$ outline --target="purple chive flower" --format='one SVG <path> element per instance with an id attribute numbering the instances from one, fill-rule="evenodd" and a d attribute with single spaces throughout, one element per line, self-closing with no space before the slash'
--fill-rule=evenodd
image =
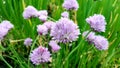
<path id="1" fill-rule="evenodd" d="M 56 23 L 51 21 L 47 21 L 43 24 L 49 29 L 47 30 L 51 30 L 51 29 L 55 24 Z"/>
<path id="2" fill-rule="evenodd" d="M 31 60 L 33 64 L 38 65 L 42 63 L 49 62 L 50 60 L 50 55 L 51 55 L 49 51 L 47 50 L 49 49 L 41 46 L 37 47 L 39 48 L 34 49 L 30 55 L 30 60 Z"/>
<path id="3" fill-rule="evenodd" d="M 95 30 L 93 31 L 104 32 L 105 32 L 106 23 L 105 18 L 103 15 L 97 14 L 93 14 L 95 15 L 91 16 L 85 20 L 89 23 L 87 24 L 90 24 L 91 28 Z"/>
<path id="4" fill-rule="evenodd" d="M 62 6 L 67 10 L 78 10 L 79 6 L 77 1 L 75 0 L 64 0 L 64 2 Z"/>
<path id="5" fill-rule="evenodd" d="M 52 39 L 56 40 L 56 41 L 65 43 L 74 41 L 79 37 L 77 36 L 81 33 L 80 32 L 77 25 L 71 20 L 70 20 L 67 18 L 61 18 L 60 20 L 56 22 L 55 26 L 53 26 L 51 30 L 51 34 L 50 34 L 53 38 Z"/>
<path id="6" fill-rule="evenodd" d="M 42 11 L 38 11 L 37 15 L 42 22 L 43 20 L 43 22 L 47 20 L 48 14 L 49 13 L 45 10 L 40 10 Z"/>
<path id="7" fill-rule="evenodd" d="M 0 25 L 0 39 L 1 41 L 4 37 L 5 36 L 7 35 L 8 31 L 14 27 L 15 26 L 11 24 L 10 21 L 5 20 L 1 22 Z"/>
<path id="8" fill-rule="evenodd" d="M 94 44 L 97 49 L 100 50 L 107 50 L 108 48 L 108 46 L 109 44 L 107 39 L 101 36 L 96 36 L 94 40 Z"/>
<path id="9" fill-rule="evenodd" d="M 1 41 L 4 37 L 5 36 L 7 35 L 8 31 L 8 29 L 6 29 L 0 26 L 0 39 Z"/>
<path id="10" fill-rule="evenodd" d="M 52 41 L 49 42 L 50 47 L 51 45 L 52 51 L 56 52 L 61 49 L 60 48 L 60 47 L 57 43 L 57 42 L 52 40 Z"/>
<path id="11" fill-rule="evenodd" d="M 26 38 L 24 41 L 24 45 L 29 46 L 31 45 L 33 40 L 30 38 Z"/>
<path id="12" fill-rule="evenodd" d="M 42 15 L 38 18 L 43 22 L 45 22 L 47 20 L 47 16 Z"/>
<path id="13" fill-rule="evenodd" d="M 48 32 L 48 28 L 44 25 L 39 25 L 38 24 L 37 29 L 38 34 L 42 35 L 46 35 Z"/>
<path id="14" fill-rule="evenodd" d="M 66 11 L 64 12 L 60 15 L 64 18 L 69 18 L 69 13 Z"/>
<path id="15" fill-rule="evenodd" d="M 37 9 L 32 6 L 27 6 L 29 7 L 26 7 L 23 13 L 23 15 L 24 19 L 28 19 L 32 17 L 36 17 L 37 16 L 37 12 L 39 11 L 35 10 Z"/>
<path id="16" fill-rule="evenodd" d="M 93 42 L 95 38 L 95 33 L 93 32 L 85 31 L 85 33 L 84 31 L 82 35 L 87 38 L 86 39 L 86 40 L 91 43 L 93 43 Z"/>
<path id="17" fill-rule="evenodd" d="M 3 20 L 0 24 L 0 27 L 2 27 L 9 30 L 15 26 L 9 22 L 11 21 L 4 20 L 4 22 Z"/>
<path id="18" fill-rule="evenodd" d="M 48 16 L 48 14 L 47 10 L 40 10 L 42 11 L 38 11 L 37 15 L 38 17 L 42 15 L 47 16 Z"/>

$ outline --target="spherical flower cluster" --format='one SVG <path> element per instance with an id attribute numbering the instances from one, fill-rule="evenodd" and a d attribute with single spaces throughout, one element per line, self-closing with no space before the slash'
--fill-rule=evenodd
<path id="1" fill-rule="evenodd" d="M 5 20 L 1 22 L 0 26 L 4 28 L 9 30 L 15 26 L 9 22 L 11 21 L 9 21 Z"/>
<path id="2" fill-rule="evenodd" d="M 104 32 L 105 32 L 106 23 L 105 18 L 103 15 L 98 14 L 94 14 L 94 15 L 89 17 L 89 18 L 86 19 L 87 23 L 90 24 L 91 28 L 95 30 L 93 31 Z"/>
<path id="3" fill-rule="evenodd" d="M 26 7 L 23 13 L 23 15 L 24 19 L 28 19 L 32 17 L 36 17 L 37 16 L 37 12 L 39 11 L 35 10 L 37 9 L 32 6 L 27 6 L 29 7 Z"/>
<path id="4" fill-rule="evenodd" d="M 0 40 L 2 40 L 3 39 L 6 34 L 7 36 L 8 30 L 2 27 L 0 27 Z"/>
<path id="5" fill-rule="evenodd" d="M 96 34 L 93 32 L 86 31 L 84 32 L 83 33 L 84 38 L 86 36 L 87 41 L 93 44 L 94 44 L 95 47 L 99 50 L 107 50 L 108 48 L 108 43 L 107 39 L 102 36 L 98 35 L 94 35 Z"/>
<path id="6" fill-rule="evenodd" d="M 67 10 L 78 10 L 79 6 L 77 1 L 75 0 L 64 0 L 64 2 L 62 6 Z"/>
<path id="7" fill-rule="evenodd" d="M 10 22 L 10 21 L 5 20 L 1 22 L 0 25 L 0 40 L 2 40 L 3 39 L 6 34 L 7 36 L 8 31 L 12 28 L 14 27 Z"/>
<path id="8" fill-rule="evenodd" d="M 47 21 L 42 25 L 44 25 L 49 29 L 47 30 L 51 30 L 51 29 L 55 24 L 56 23 L 51 21 Z"/>
<path id="9" fill-rule="evenodd" d="M 24 45 L 29 46 L 31 45 L 33 40 L 30 38 L 26 38 L 24 41 Z"/>
<path id="10" fill-rule="evenodd" d="M 32 64 L 38 65 L 42 63 L 49 62 L 50 58 L 50 54 L 51 55 L 49 51 L 47 50 L 49 49 L 41 46 L 37 47 L 39 48 L 34 49 L 30 55 L 30 60 L 34 63 Z"/>
<path id="11" fill-rule="evenodd" d="M 52 39 L 56 40 L 56 41 L 65 43 L 74 41 L 79 37 L 77 36 L 81 33 L 80 32 L 77 25 L 76 24 L 75 25 L 73 21 L 68 19 L 69 18 L 61 18 L 60 20 L 56 22 L 55 26 L 53 26 L 51 30 L 51 34 L 50 34 L 53 38 Z"/>
<path id="12" fill-rule="evenodd" d="M 49 42 L 50 47 L 51 45 L 52 51 L 57 52 L 59 49 L 60 51 L 60 46 L 55 42 L 57 41 L 53 41 L 53 40 Z"/>
<path id="13" fill-rule="evenodd" d="M 64 18 L 69 18 L 69 13 L 66 11 L 64 12 L 60 15 Z"/>
<path id="14" fill-rule="evenodd" d="M 82 35 L 87 38 L 86 39 L 86 40 L 91 43 L 93 43 L 93 42 L 95 38 L 95 33 L 93 32 L 85 31 L 85 33 L 84 31 Z"/>
<path id="15" fill-rule="evenodd" d="M 39 11 L 35 8 L 33 6 L 30 6 L 26 7 L 23 13 L 23 15 L 24 19 L 28 19 L 32 17 L 38 17 L 42 22 L 43 20 L 43 22 L 47 20 L 48 14 L 46 10 L 43 10 Z"/>
<path id="16" fill-rule="evenodd" d="M 47 20 L 48 14 L 49 13 L 45 10 L 40 10 L 42 11 L 38 11 L 37 15 L 42 22 L 43 20 L 43 22 Z"/>
<path id="17" fill-rule="evenodd" d="M 39 25 L 38 24 L 37 29 L 38 34 L 42 35 L 46 35 L 48 32 L 48 28 L 44 25 Z"/>
<path id="18" fill-rule="evenodd" d="M 94 44 L 97 49 L 102 50 L 107 50 L 108 48 L 109 43 L 108 43 L 107 39 L 101 36 L 96 36 L 94 40 Z"/>

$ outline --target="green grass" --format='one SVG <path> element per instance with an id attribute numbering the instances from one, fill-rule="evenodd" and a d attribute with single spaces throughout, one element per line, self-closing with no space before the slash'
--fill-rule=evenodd
<path id="1" fill-rule="evenodd" d="M 14 24 L 14 29 L 12 29 L 2 42 L 0 46 L 0 68 L 46 68 L 119 68 L 120 66 L 120 20 L 120 1 L 118 0 L 96 0 L 98 1 L 90 0 L 78 0 L 79 6 L 79 8 L 77 12 L 76 11 L 76 15 L 77 16 L 73 15 L 74 16 L 73 20 L 76 21 L 82 33 L 86 30 L 89 30 L 90 28 L 88 24 L 86 23 L 85 19 L 90 16 L 94 14 L 103 14 L 105 17 L 107 22 L 106 31 L 105 33 L 97 33 L 104 36 L 108 39 L 109 43 L 109 49 L 105 51 L 100 51 L 96 49 L 93 45 L 89 45 L 81 35 L 80 35 L 78 40 L 75 42 L 73 42 L 71 47 L 68 47 L 68 46 L 64 44 L 60 44 L 61 48 L 62 48 L 58 53 L 54 54 L 52 54 L 52 62 L 44 64 L 38 65 L 40 66 L 35 66 L 30 62 L 29 57 L 30 51 L 31 51 L 36 47 L 38 46 L 37 37 L 36 25 L 43 23 L 37 19 L 33 18 L 29 20 L 25 20 L 22 15 L 23 12 L 25 7 L 29 5 L 31 5 L 38 9 L 39 10 L 48 10 L 49 14 L 49 16 L 56 20 L 57 21 L 60 17 L 61 13 L 65 10 L 62 7 L 63 0 L 0 0 L 0 22 L 4 20 L 7 20 L 12 21 L 10 22 Z M 23 41 L 15 42 L 10 42 L 10 40 L 19 40 L 27 38 L 28 37 L 30 37 L 35 40 L 34 41 L 31 47 L 28 47 L 28 48 L 23 45 Z M 5 4 L 2 2 L 5 1 Z"/>

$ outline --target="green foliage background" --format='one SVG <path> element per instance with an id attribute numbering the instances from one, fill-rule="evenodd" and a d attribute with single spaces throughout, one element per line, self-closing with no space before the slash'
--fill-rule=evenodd
<path id="1" fill-rule="evenodd" d="M 47 63 L 43 65 L 35 66 L 30 62 L 28 57 L 31 49 L 35 47 L 30 47 L 28 48 L 23 45 L 23 41 L 16 43 L 11 43 L 10 39 L 14 40 L 18 40 L 23 39 L 29 37 L 33 38 L 35 40 L 32 46 L 35 46 L 36 44 L 36 36 L 37 38 L 36 25 L 37 25 L 41 23 L 39 20 L 39 19 L 32 18 L 31 20 L 25 20 L 22 16 L 23 11 L 26 6 L 31 5 L 35 7 L 36 9 L 41 10 L 48 10 L 49 14 L 49 16 L 56 20 L 58 20 L 59 19 L 61 14 L 64 10 L 62 7 L 63 0 L 0 0 L 0 22 L 4 20 L 9 20 L 10 22 L 14 24 L 15 28 L 10 31 L 8 35 L 6 37 L 4 41 L 2 41 L 2 45 L 0 45 L 0 68 L 5 68 L 9 67 L 18 68 L 61 68 L 119 68 L 120 66 L 120 0 L 95 0 L 97 1 L 91 0 L 77 0 L 79 4 L 79 8 L 77 12 L 76 13 L 76 18 L 77 24 L 78 24 L 81 31 L 81 33 L 85 31 L 90 29 L 89 25 L 86 23 L 85 19 L 90 16 L 94 14 L 103 14 L 105 17 L 107 22 L 106 31 L 105 33 L 97 33 L 104 36 L 108 39 L 109 43 L 109 49 L 105 51 L 100 51 L 95 48 L 94 47 L 93 45 L 89 45 L 81 35 L 80 36 L 78 40 L 79 41 L 74 42 L 70 48 L 66 47 L 64 44 L 60 44 L 62 48 L 58 53 L 52 55 L 53 59 L 52 57 L 53 61 L 51 63 Z"/>

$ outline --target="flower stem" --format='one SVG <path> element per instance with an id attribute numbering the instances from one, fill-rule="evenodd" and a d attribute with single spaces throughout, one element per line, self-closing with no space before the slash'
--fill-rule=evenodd
<path id="1" fill-rule="evenodd" d="M 48 16 L 48 20 L 49 19 L 55 22 L 56 20 Z"/>
<path id="2" fill-rule="evenodd" d="M 1 50 L 0 51 L 0 59 L 1 59 L 6 63 L 9 68 L 13 68 L 12 67 L 3 57 L 2 54 L 2 50 L 4 50 L 4 46 L 3 48 L 1 44 L 1 39 L 0 42 L 0 49 L 3 49 Z"/>
<path id="3" fill-rule="evenodd" d="M 24 41 L 24 39 L 16 40 L 11 40 L 10 38 L 10 43 L 21 42 L 19 41 Z"/>
<path id="4" fill-rule="evenodd" d="M 4 59 L 2 55 L 0 55 L 0 59 L 2 59 L 6 64 L 9 68 L 12 68 L 12 66 Z"/>

